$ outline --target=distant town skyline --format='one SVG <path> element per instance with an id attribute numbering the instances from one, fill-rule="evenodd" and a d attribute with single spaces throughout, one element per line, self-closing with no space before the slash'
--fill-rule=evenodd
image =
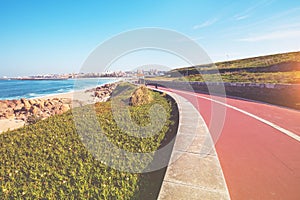
<path id="1" fill-rule="evenodd" d="M 89 72 L 85 73 L 81 72 L 77 73 L 64 73 L 60 74 L 56 73 L 52 74 L 36 74 L 21 76 L 0 76 L 0 80 L 15 79 L 25 80 L 30 79 L 64 79 L 85 78 L 90 78 L 111 77 L 132 77 L 137 75 L 138 74 L 142 74 L 147 76 L 151 76 L 164 75 L 166 71 L 158 70 L 160 69 L 150 68 L 146 69 L 142 67 L 136 69 L 132 71 L 116 71 L 96 72 Z"/>
<path id="2" fill-rule="evenodd" d="M 29 0 L 27 1 L 0 1 L 0 8 L 1 15 L 0 22 L 0 77 L 7 76 L 24 76 L 38 74 L 48 74 L 78 73 L 82 64 L 91 52 L 104 41 L 122 32 L 143 27 L 155 27 L 177 31 L 189 37 L 201 46 L 207 53 L 213 62 L 270 54 L 296 51 L 300 51 L 300 2 L 291 0 L 258 0 L 238 2 L 226 1 L 201 1 L 195 0 L 183 1 L 177 0 L 157 1 L 120 1 L 116 2 L 102 1 L 53 1 L 47 0 L 43 1 Z M 128 56 L 111 67 L 112 70 L 130 70 L 130 66 L 138 66 L 150 64 L 158 64 L 173 68 L 189 65 L 183 61 L 170 55 L 145 51 Z"/>

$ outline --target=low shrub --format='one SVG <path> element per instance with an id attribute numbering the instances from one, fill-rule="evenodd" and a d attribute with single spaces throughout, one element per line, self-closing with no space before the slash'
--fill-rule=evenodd
<path id="1" fill-rule="evenodd" d="M 92 141 L 97 139 L 100 134 L 95 130 L 87 128 L 86 137 L 83 137 L 76 132 L 76 126 L 73 113 L 69 111 L 61 115 L 57 115 L 13 131 L 4 132 L 0 136 L 0 195 L 1 199 L 130 199 L 137 196 L 136 195 L 140 189 L 138 184 L 141 178 L 141 174 L 120 171 L 110 167 L 98 159 L 87 149 L 86 144 L 82 142 L 84 139 Z M 148 115 L 152 105 L 157 104 L 161 105 L 167 113 L 167 119 L 159 133 L 151 137 L 143 138 L 137 137 L 140 131 L 129 133 L 123 131 L 117 124 L 113 116 L 110 101 L 89 106 L 94 106 L 97 119 L 101 125 L 105 135 L 112 143 L 129 152 L 151 152 L 156 150 L 160 145 L 171 123 L 170 119 L 171 115 L 171 102 L 164 98 L 158 93 L 147 91 L 147 95 L 151 95 L 152 99 L 151 103 L 133 106 L 129 108 L 130 115 L 135 122 L 143 126 L 148 125 L 151 121 Z M 111 149 L 103 148 L 95 152 L 101 156 L 108 156 L 112 154 Z M 88 107 L 81 107 L 74 111 L 82 118 L 87 118 L 86 114 L 83 110 Z M 154 157 L 148 156 L 146 161 L 150 161 Z M 89 135 L 89 131 L 94 133 L 94 135 Z"/>
<path id="2" fill-rule="evenodd" d="M 144 86 L 141 86 L 135 90 L 131 96 L 130 101 L 130 102 L 133 106 L 137 106 L 141 105 L 148 104 L 153 100 L 152 96 L 150 92 L 147 88 L 147 87 L 143 85 Z"/>

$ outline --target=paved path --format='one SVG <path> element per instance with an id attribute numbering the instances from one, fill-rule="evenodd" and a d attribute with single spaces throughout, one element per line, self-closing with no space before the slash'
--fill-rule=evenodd
<path id="1" fill-rule="evenodd" d="M 176 138 L 169 165 L 167 169 L 158 199 L 163 200 L 168 200 L 166 199 L 174 200 L 179 199 L 196 200 L 203 199 L 207 200 L 222 199 L 226 200 L 230 199 L 229 196 L 225 181 L 215 148 L 207 127 L 203 119 L 191 103 L 181 96 L 174 94 L 169 94 L 175 99 L 178 104 L 179 112 L 179 129 Z"/>
<path id="2" fill-rule="evenodd" d="M 215 140 L 216 148 L 225 178 L 231 199 L 237 200 L 244 199 L 277 199 L 300 200 L 300 144 L 299 140 L 300 130 L 300 112 L 293 110 L 260 103 L 236 99 L 226 98 L 226 104 L 218 103 L 217 101 L 211 100 L 209 95 L 197 94 L 190 92 L 172 90 L 172 92 L 184 97 L 194 105 L 200 113 L 209 128 L 210 132 Z M 214 128 L 211 124 L 213 120 L 211 114 L 211 109 L 216 106 L 227 110 L 221 137 L 215 137 Z"/>

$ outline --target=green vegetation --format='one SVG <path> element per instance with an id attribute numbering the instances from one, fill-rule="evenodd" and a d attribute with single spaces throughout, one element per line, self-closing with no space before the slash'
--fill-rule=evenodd
<path id="1" fill-rule="evenodd" d="M 300 84 L 300 71 L 292 71 L 290 72 L 264 72 L 260 73 L 258 72 L 254 73 L 246 72 L 240 72 L 224 73 L 220 74 L 223 81 L 224 82 L 230 82 L 251 83 L 272 83 L 293 84 Z M 183 81 L 198 81 L 203 82 L 204 80 L 203 76 L 199 75 L 191 75 L 186 77 L 178 79 L 178 80 Z M 219 79 L 218 75 L 216 74 L 206 74 L 205 76 L 205 80 L 209 82 L 214 82 Z"/>
<path id="2" fill-rule="evenodd" d="M 132 95 L 130 100 L 132 105 L 136 106 L 138 105 L 149 104 L 152 100 L 152 96 L 146 86 L 141 86 L 141 87 L 135 90 Z"/>
<path id="3" fill-rule="evenodd" d="M 0 165 L 0 193 L 1 199 L 141 199 L 140 194 L 142 184 L 152 186 L 149 182 L 145 183 L 145 179 L 142 174 L 119 171 L 106 165 L 107 164 L 94 157 L 94 155 L 103 156 L 103 157 L 112 155 L 112 149 L 104 148 L 94 149 L 93 155 L 84 144 L 102 139 L 100 134 L 97 129 L 89 128 L 89 121 L 85 120 L 87 124 L 79 124 L 86 127 L 85 135 L 78 135 L 76 131 L 76 125 L 74 121 L 74 115 L 70 111 L 61 115 L 57 115 L 17 130 L 5 132 L 0 135 L 0 152 L 1 156 Z M 129 114 L 136 123 L 142 126 L 145 126 L 152 122 L 149 116 L 149 111 L 153 104 L 158 104 L 165 110 L 166 116 L 163 116 L 158 113 L 156 117 L 160 120 L 164 117 L 168 117 L 159 133 L 151 137 L 144 138 L 138 137 L 139 131 L 129 133 L 120 129 L 113 117 L 112 108 L 112 100 L 105 102 L 74 109 L 73 112 L 83 119 L 89 119 L 87 111 L 91 108 L 95 109 L 96 113 L 96 118 L 100 123 L 105 136 L 114 144 L 120 148 L 130 152 L 151 152 L 157 149 L 160 145 L 171 124 L 171 102 L 158 93 L 150 91 L 149 93 L 153 99 L 151 102 L 143 105 L 129 107 Z M 127 102 L 129 92 L 122 93 L 122 88 L 131 88 L 130 92 L 135 89 L 132 85 L 122 84 L 116 89 L 115 96 Z M 141 164 L 147 163 L 153 159 L 153 152 L 143 159 L 147 160 Z M 124 161 L 121 157 L 118 162 Z"/>
<path id="4" fill-rule="evenodd" d="M 268 66 L 282 63 L 287 62 L 300 62 L 300 52 L 292 52 L 290 53 L 286 53 L 270 55 L 256 57 L 241 59 L 230 61 L 220 62 L 216 63 L 216 65 L 219 69 L 226 68 L 237 68 L 256 67 L 264 67 Z"/>
<path id="5" fill-rule="evenodd" d="M 249 58 L 235 60 L 215 63 L 215 66 L 209 64 L 192 67 L 180 68 L 172 70 L 164 77 L 149 78 L 149 80 L 178 81 L 198 81 L 203 82 L 204 80 L 210 82 L 219 82 L 221 77 L 223 82 L 257 83 L 273 83 L 296 84 L 300 84 L 300 52 L 292 52 L 288 53 L 285 53 Z M 203 75 L 198 74 L 201 72 Z M 278 65 L 275 67 L 271 66 Z M 218 69 L 219 71 L 215 70 Z"/>
<path id="6" fill-rule="evenodd" d="M 253 68 L 254 67 L 264 67 L 277 64 L 289 62 L 300 62 L 300 52 L 289 52 L 291 53 L 286 53 L 270 55 L 240 59 L 229 61 L 219 62 L 215 63 L 216 67 L 219 69 L 247 68 L 249 67 Z M 195 70 L 195 68 L 199 71 L 205 70 L 216 69 L 210 65 L 198 65 L 200 66 L 192 67 L 180 68 L 170 71 L 183 72 Z"/>

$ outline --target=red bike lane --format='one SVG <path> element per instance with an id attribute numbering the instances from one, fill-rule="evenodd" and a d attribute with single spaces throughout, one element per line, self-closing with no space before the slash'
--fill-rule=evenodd
<path id="1" fill-rule="evenodd" d="M 211 100 L 209 95 L 163 88 L 159 89 L 166 90 L 179 94 L 189 100 L 198 110 L 204 119 L 211 132 L 226 181 L 231 198 L 235 200 L 246 199 L 300 199 L 300 142 L 279 130 L 240 111 Z M 227 104 L 238 108 L 256 115 L 294 133 L 299 136 L 300 112 L 293 110 L 265 104 L 243 100 L 227 98 L 225 100 Z M 214 129 L 216 124 L 213 117 L 217 115 L 211 112 L 213 107 L 220 107 L 216 111 L 226 110 L 225 120 L 216 123 L 224 123 L 221 134 L 215 133 Z M 218 102 L 218 97 L 214 97 Z"/>

